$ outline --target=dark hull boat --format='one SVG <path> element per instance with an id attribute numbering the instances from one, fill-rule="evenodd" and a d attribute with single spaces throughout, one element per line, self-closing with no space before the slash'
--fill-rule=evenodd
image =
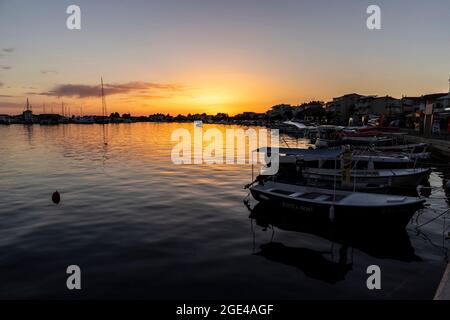
<path id="1" fill-rule="evenodd" d="M 347 224 L 362 226 L 366 225 L 371 227 L 378 226 L 385 228 L 396 227 L 406 227 L 412 217 L 418 209 L 422 208 L 425 200 L 415 197 L 376 194 L 317 188 L 306 186 L 288 184 L 271 181 L 250 186 L 251 195 L 258 201 L 275 203 L 281 207 L 311 215 L 326 222 L 332 221 L 336 224 Z"/>

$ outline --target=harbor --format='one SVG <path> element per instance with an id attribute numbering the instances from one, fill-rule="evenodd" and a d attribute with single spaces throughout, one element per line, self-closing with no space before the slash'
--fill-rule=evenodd
<path id="1" fill-rule="evenodd" d="M 449 1 L 382 1 L 373 4 L 362 1 L 160 1 L 80 1 L 74 4 L 51 0 L 41 1 L 0 1 L 0 225 L 0 300 L 139 300 L 150 315 L 162 314 L 162 318 L 222 318 L 249 315 L 263 318 L 283 316 L 289 311 L 297 317 L 323 310 L 335 316 L 352 313 L 350 301 L 363 308 L 388 315 L 379 305 L 400 301 L 401 312 L 422 310 L 428 316 L 445 301 L 450 301 L 450 52 Z"/>
<path id="2" fill-rule="evenodd" d="M 2 116 L 1 128 L 5 137 L 23 129 L 31 145 L 41 144 L 40 135 L 62 135 L 58 146 L 68 151 L 68 160 L 77 154 L 86 156 L 85 146 L 73 144 L 74 139 L 81 142 L 96 132 L 102 140 L 102 151 L 94 158 L 103 159 L 98 165 L 101 170 L 115 178 L 108 183 L 118 184 L 117 161 L 129 164 L 137 160 L 113 152 L 118 148 L 122 149 L 127 145 L 139 148 L 130 141 L 126 143 L 120 138 L 124 131 L 134 132 L 131 137 L 143 137 L 144 133 L 135 131 L 153 132 L 167 150 L 169 138 L 157 136 L 160 128 L 188 128 L 194 123 L 193 130 L 203 131 L 205 126 L 220 132 L 236 128 L 245 133 L 254 130 L 274 130 L 282 134 L 276 145 L 268 144 L 251 151 L 251 159 L 261 157 L 276 160 L 277 171 L 273 172 L 274 163 L 268 162 L 256 174 L 253 163 L 251 167 L 251 180 L 241 184 L 248 195 L 233 203 L 243 202 L 251 222 L 253 254 L 271 261 L 299 269 L 307 278 L 334 285 L 344 282 L 355 270 L 354 249 L 377 260 L 376 265 L 384 268 L 404 268 L 403 263 L 416 263 L 414 269 L 410 270 L 409 277 L 421 283 L 422 290 L 415 294 L 408 292 L 404 297 L 426 299 L 449 299 L 449 277 L 445 267 L 448 261 L 450 230 L 450 174 L 449 167 L 450 145 L 445 136 L 445 130 L 438 135 L 432 129 L 427 115 L 420 119 L 423 123 L 422 133 L 396 125 L 396 120 L 386 120 L 386 115 L 369 115 L 373 121 L 357 123 L 353 120 L 351 126 L 331 124 L 333 118 L 328 114 L 323 118 L 307 118 L 305 110 L 313 109 L 320 116 L 326 107 L 304 105 L 296 117 L 291 106 L 274 106 L 263 116 L 250 113 L 230 117 L 226 114 L 168 117 L 120 115 L 112 112 L 109 117 L 101 78 L 101 116 L 70 115 L 67 105 L 61 104 L 61 114 L 34 114 L 28 98 L 22 115 L 14 117 Z M 274 240 L 275 232 L 296 234 L 297 241 L 309 234 L 320 240 L 298 247 Z M 255 227 L 272 230 L 271 239 L 260 244 L 258 250 Z M 388 282 L 387 296 L 370 295 L 365 297 L 384 299 L 391 295 L 403 299 L 403 294 L 396 295 L 396 281 Z M 63 191 L 64 196 L 69 195 L 69 205 L 79 206 L 80 198 L 76 196 L 71 199 L 70 194 L 81 186 L 69 184 L 68 189 Z M 433 272 L 432 281 L 424 285 L 420 278 L 421 272 Z M 171 171 L 175 169 L 164 161 L 171 157 L 166 156 L 155 162 Z M 312 249 L 319 243 L 330 243 L 331 249 Z M 160 204 L 176 213 L 181 209 L 176 205 Z M 221 169 L 228 174 L 238 169 L 233 166 Z M 236 176 L 226 187 L 238 187 Z M 214 166 L 201 166 L 202 170 L 214 171 Z M 352 298 L 354 280 L 347 289 Z M 58 199 L 56 203 L 60 206 L 61 197 L 59 192 L 55 192 Z M 385 260 L 398 261 L 393 265 L 386 264 Z M 86 178 L 73 170 L 74 177 Z M 136 199 L 140 192 L 136 190 L 131 199 Z M 187 174 L 175 168 L 176 175 Z M 434 248 L 419 243 L 425 240 Z M 136 153 L 132 149 L 124 152 L 132 155 Z M 210 186 L 215 183 L 212 179 L 205 185 Z M 101 212 L 112 210 L 107 205 Z M 246 148 L 253 144 L 244 140 Z M 118 198 L 124 197 L 118 188 Z M 133 296 L 140 297 L 140 293 L 132 292 Z M 152 159 L 153 155 L 140 156 Z M 98 178 L 109 180 L 101 174 Z M 248 170 L 248 164 L 241 169 Z M 147 173 L 156 174 L 153 169 Z M 423 264 L 428 259 L 433 262 Z M 427 228 L 433 226 L 431 233 Z"/>
<path id="3" fill-rule="evenodd" d="M 250 164 L 185 166 L 174 166 L 170 161 L 171 148 L 170 133 L 181 125 L 176 123 L 105 124 L 108 134 L 104 144 L 103 125 L 0 126 L 1 135 L 8 141 L 0 170 L 2 179 L 0 191 L 3 217 L 2 249 L 9 254 L 0 259 L 4 286 L 3 297 L 70 297 L 71 293 L 60 286 L 61 279 L 51 271 L 73 261 L 81 264 L 86 275 L 85 297 L 183 298 L 186 294 L 196 298 L 242 298 L 246 297 L 300 299 L 401 299 L 433 299 L 443 276 L 448 256 L 448 242 L 442 234 L 446 216 L 436 217 L 448 208 L 448 197 L 442 185 L 450 174 L 441 162 L 427 159 L 425 168 L 431 168 L 431 174 L 423 176 L 429 183 L 422 198 L 412 195 L 416 188 L 410 187 L 405 197 L 402 190 L 386 196 L 385 182 L 368 186 L 350 177 L 350 184 L 334 188 L 334 178 L 307 177 L 313 184 L 305 193 L 300 185 L 278 185 L 276 189 L 307 195 L 304 199 L 325 205 L 338 200 L 349 206 L 358 203 L 358 194 L 369 194 L 374 200 L 364 201 L 366 206 L 381 200 L 389 205 L 381 216 L 369 208 L 359 211 L 368 215 L 360 221 L 354 216 L 343 216 L 336 203 L 333 223 L 327 206 L 320 216 L 313 215 L 308 209 L 304 212 L 289 203 L 281 209 L 278 204 L 266 204 L 253 198 L 243 186 L 252 181 Z M 323 153 L 308 139 L 282 134 L 279 140 L 291 147 L 280 147 L 280 153 L 290 151 L 305 159 L 303 166 L 315 164 L 309 161 L 320 153 L 324 164 L 334 166 L 335 158 L 344 156 L 341 152 Z M 369 291 L 365 285 L 368 265 L 379 265 L 382 271 L 382 291 Z M 402 158 L 375 158 L 375 167 L 387 161 L 408 171 L 412 161 Z M 296 169 L 296 161 L 280 161 L 280 174 Z M 248 128 L 234 125 L 204 124 L 204 129 Z M 362 161 L 369 167 L 370 158 L 365 150 L 351 162 Z M 49 198 L 56 188 L 62 196 L 57 206 Z M 394 209 L 396 205 L 414 206 L 415 212 Z M 34 259 L 36 267 L 26 267 L 27 259 Z M 185 123 L 180 126 L 191 131 L 193 124 Z M 117 277 L 103 277 L 104 272 L 110 272 Z M 25 267 L 30 277 L 21 278 Z M 399 220 L 394 223 L 392 217 L 398 213 Z M 194 279 L 197 286 L 188 285 Z M 354 187 L 365 189 L 353 192 Z M 273 195 L 290 195 L 285 192 Z M 290 179 L 298 178 L 288 173 Z M 422 209 L 422 199 L 427 202 Z"/>

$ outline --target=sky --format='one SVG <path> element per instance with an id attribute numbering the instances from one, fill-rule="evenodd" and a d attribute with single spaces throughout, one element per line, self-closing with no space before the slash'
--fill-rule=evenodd
<path id="1" fill-rule="evenodd" d="M 411 96 L 448 91 L 450 72 L 450 0 L 420 0 L 342 0 L 338 1 L 308 0 L 166 0 L 156 1 L 70 0 L 0 0 L 0 113 L 19 114 L 28 97 L 35 113 L 42 113 L 44 103 L 47 112 L 60 112 L 62 101 L 72 114 L 101 114 L 100 79 L 104 79 L 108 112 L 130 113 L 136 115 L 163 113 L 177 114 L 226 112 L 232 115 L 245 111 L 264 112 L 273 105 L 281 103 L 297 104 L 313 100 L 328 100 L 347 93 L 401 96 Z M 69 30 L 66 26 L 66 7 L 76 3 L 81 9 L 81 30 Z M 381 8 L 381 30 L 368 30 L 366 8 L 373 3 Z"/>

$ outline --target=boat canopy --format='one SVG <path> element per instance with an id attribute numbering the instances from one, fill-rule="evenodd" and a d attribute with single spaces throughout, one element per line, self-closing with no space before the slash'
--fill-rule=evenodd
<path id="1" fill-rule="evenodd" d="M 294 126 L 301 130 L 310 129 L 315 129 L 318 127 L 314 126 L 308 126 L 302 123 L 290 121 L 286 121 L 282 124 L 290 125 Z"/>
<path id="2" fill-rule="evenodd" d="M 276 149 L 272 152 L 277 152 L 284 155 L 289 156 L 301 156 L 313 158 L 326 158 L 328 159 L 333 158 L 337 158 L 343 154 L 345 150 L 339 149 L 311 149 L 289 148 L 278 148 L 278 150 Z M 254 152 L 271 153 L 273 148 L 268 147 L 263 147 L 255 150 Z"/>

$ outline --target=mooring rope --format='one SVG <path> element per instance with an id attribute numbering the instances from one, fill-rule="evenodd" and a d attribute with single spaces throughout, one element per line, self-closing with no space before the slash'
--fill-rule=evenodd
<path id="1" fill-rule="evenodd" d="M 415 229 L 418 229 L 436 220 L 442 216 L 450 212 L 450 208 L 448 209 L 447 209 L 435 217 L 415 227 Z"/>

